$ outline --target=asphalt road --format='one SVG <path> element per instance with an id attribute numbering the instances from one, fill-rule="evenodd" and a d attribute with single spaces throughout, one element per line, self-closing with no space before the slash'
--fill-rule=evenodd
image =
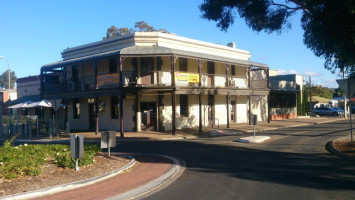
<path id="1" fill-rule="evenodd" d="M 179 141 L 154 141 L 126 142 L 118 146 L 117 151 L 131 152 L 157 153 L 176 157 L 186 161 L 186 170 L 179 179 L 163 189 L 145 197 L 145 199 L 167 199 L 171 200 L 208 199 L 270 199 L 274 200 L 309 199 L 355 199 L 355 163 L 348 162 L 329 153 L 325 149 L 325 144 L 331 140 L 349 134 L 349 126 L 347 121 L 338 121 L 324 124 L 315 124 L 310 126 L 284 129 L 280 130 L 263 132 L 257 134 L 269 135 L 276 139 L 265 144 L 243 144 L 232 141 L 242 136 L 229 136 Z"/>

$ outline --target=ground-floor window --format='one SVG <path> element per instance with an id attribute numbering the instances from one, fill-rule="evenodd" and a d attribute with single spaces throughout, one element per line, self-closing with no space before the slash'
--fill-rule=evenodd
<path id="1" fill-rule="evenodd" d="M 296 94 L 288 94 L 282 93 L 284 94 L 279 93 L 281 94 L 271 94 L 270 97 L 270 106 L 273 108 L 289 108 L 296 107 Z"/>
<path id="2" fill-rule="evenodd" d="M 111 99 L 111 118 L 114 119 L 118 119 L 119 117 L 119 112 L 118 101 L 118 97 L 116 96 L 112 96 Z"/>
<path id="3" fill-rule="evenodd" d="M 188 95 L 180 95 L 180 115 L 183 116 L 188 116 Z"/>
<path id="4" fill-rule="evenodd" d="M 74 99 L 73 102 L 73 119 L 79 119 L 80 117 L 80 104 L 79 99 Z"/>

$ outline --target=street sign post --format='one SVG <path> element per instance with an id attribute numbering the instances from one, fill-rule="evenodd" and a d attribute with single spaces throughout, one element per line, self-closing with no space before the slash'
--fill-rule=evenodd
<path id="1" fill-rule="evenodd" d="M 251 115 L 252 120 L 251 120 L 253 124 L 253 129 L 254 137 L 255 139 L 255 125 L 257 125 L 257 115 L 253 114 L 254 115 Z"/>

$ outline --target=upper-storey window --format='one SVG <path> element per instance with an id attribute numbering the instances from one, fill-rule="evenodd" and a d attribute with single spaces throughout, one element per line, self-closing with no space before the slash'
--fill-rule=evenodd
<path id="1" fill-rule="evenodd" d="M 235 66 L 236 65 L 232 65 L 231 68 L 231 75 L 235 76 L 236 75 Z"/>
<path id="2" fill-rule="evenodd" d="M 157 57 L 156 61 L 157 63 L 157 71 L 160 71 L 162 69 L 163 61 L 161 57 Z"/>
<path id="3" fill-rule="evenodd" d="M 117 60 L 115 59 L 109 59 L 109 73 L 117 73 L 118 69 L 117 71 Z"/>
<path id="4" fill-rule="evenodd" d="M 207 73 L 210 74 L 215 74 L 215 66 L 214 62 L 207 62 Z"/>
<path id="5" fill-rule="evenodd" d="M 188 69 L 187 64 L 187 58 L 179 58 L 179 71 L 187 72 Z"/>
<path id="6" fill-rule="evenodd" d="M 153 72 L 154 70 L 154 58 L 152 57 L 144 57 L 142 58 L 141 59 L 141 73 L 145 74 L 146 73 Z"/>
<path id="7" fill-rule="evenodd" d="M 72 79 L 73 81 L 77 81 L 78 79 L 78 67 L 79 69 L 78 65 L 74 65 L 73 67 L 72 65 Z"/>

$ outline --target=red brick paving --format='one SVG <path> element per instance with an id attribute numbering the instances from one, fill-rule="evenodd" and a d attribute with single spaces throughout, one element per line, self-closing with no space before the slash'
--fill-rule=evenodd
<path id="1" fill-rule="evenodd" d="M 43 197 L 37 199 L 49 199 L 53 200 L 62 199 L 74 199 L 78 200 L 83 199 L 87 200 L 102 199 L 107 198 L 118 195 L 146 184 L 164 174 L 172 165 L 171 161 L 168 159 L 163 157 L 152 155 L 133 155 L 137 162 L 133 167 L 132 171 L 117 175 L 111 178 L 95 184 L 63 192 L 58 193 L 48 196 Z"/>

